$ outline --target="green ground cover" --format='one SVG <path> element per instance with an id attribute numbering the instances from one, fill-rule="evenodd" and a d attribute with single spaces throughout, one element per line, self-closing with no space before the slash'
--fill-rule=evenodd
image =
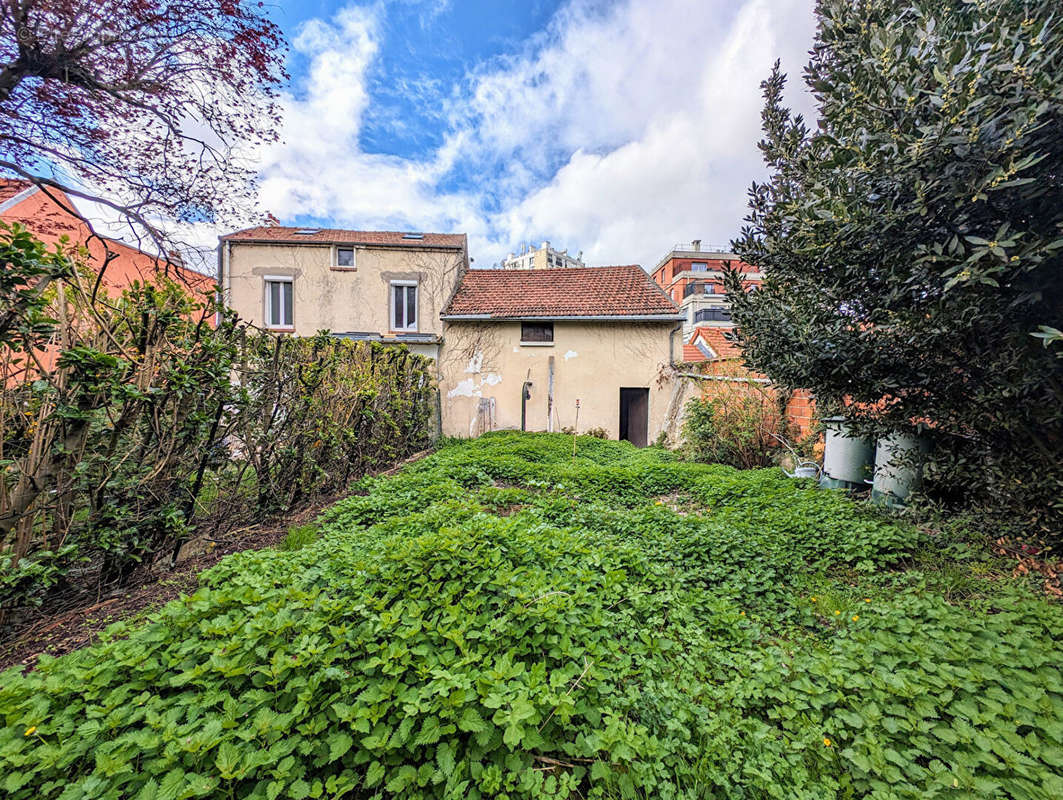
<path id="1" fill-rule="evenodd" d="M 319 520 L 320 539 L 302 531 L 284 550 L 238 553 L 203 575 L 203 588 L 134 629 L 119 626 L 101 644 L 59 659 L 45 659 L 30 675 L 0 674 L 0 790 L 10 798 L 356 797 L 1057 798 L 1063 795 L 1063 613 L 1026 585 L 1000 577 L 977 550 L 890 522 L 840 496 L 789 480 L 777 470 L 745 471 L 679 462 L 665 451 L 583 438 L 573 459 L 571 436 L 504 434 L 449 445 L 390 479 L 366 479 Z"/>

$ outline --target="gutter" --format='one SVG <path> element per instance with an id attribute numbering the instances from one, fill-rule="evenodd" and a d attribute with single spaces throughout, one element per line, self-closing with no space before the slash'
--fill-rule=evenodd
<path id="1" fill-rule="evenodd" d="M 633 321 L 654 321 L 658 322 L 681 321 L 686 318 L 681 314 L 653 314 L 631 315 L 524 315 L 503 317 L 494 315 L 488 314 L 441 314 L 440 319 L 460 321 L 466 320 L 470 321 L 485 320 L 501 322 L 540 321 L 612 321 L 616 322 Z"/>
<path id="2" fill-rule="evenodd" d="M 427 244 L 420 240 L 411 240 L 411 244 L 387 243 L 371 243 L 354 241 L 316 240 L 309 241 L 305 240 L 230 238 L 222 236 L 219 240 L 228 243 L 289 246 L 290 245 L 330 247 L 339 246 L 348 246 L 371 249 L 421 250 L 425 249 L 434 250 L 463 251 L 464 247 L 460 245 Z"/>

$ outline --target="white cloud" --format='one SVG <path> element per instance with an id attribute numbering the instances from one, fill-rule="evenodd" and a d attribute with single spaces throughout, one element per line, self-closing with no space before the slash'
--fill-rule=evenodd
<path id="1" fill-rule="evenodd" d="M 705 0 L 633 0 L 604 6 L 591 0 L 573 0 L 556 13 L 546 29 L 523 43 L 520 50 L 474 68 L 463 83 L 439 97 L 450 127 L 442 147 L 419 160 L 363 151 L 358 142 L 362 127 L 373 112 L 367 73 L 380 51 L 387 5 L 349 6 L 330 19 L 307 22 L 293 39 L 293 48 L 310 62 L 306 80 L 284 99 L 284 143 L 269 149 L 262 157 L 261 206 L 284 220 L 303 214 L 330 220 L 337 226 L 469 232 L 471 253 L 482 266 L 496 260 L 522 241 L 549 239 L 558 246 L 584 250 L 587 263 L 653 263 L 676 241 L 698 238 L 724 244 L 740 230 L 749 182 L 763 174 L 757 143 L 761 102 L 759 85 L 778 56 L 796 79 L 813 35 L 812 0 Z M 453 173 L 484 176 L 471 190 L 448 190 Z M 798 106 L 807 111 L 810 104 L 793 79 L 790 88 Z M 427 3 L 424 19 L 432 20 L 447 3 Z"/>
<path id="2" fill-rule="evenodd" d="M 746 191 L 752 179 L 763 174 L 756 142 L 760 136 L 761 82 L 780 56 L 791 73 L 798 75 L 812 36 L 812 12 L 806 0 L 751 0 L 729 17 L 726 3 L 706 3 L 695 13 L 685 2 L 634 2 L 607 19 L 586 18 L 569 11 L 556 41 L 536 55 L 485 77 L 476 95 L 484 121 L 480 135 L 485 144 L 507 149 L 533 163 L 547 155 L 534 142 L 544 136 L 575 151 L 544 185 L 530 187 L 492 221 L 492 228 L 508 235 L 510 241 L 550 238 L 564 246 L 584 249 L 587 263 L 653 263 L 676 242 L 699 238 L 724 245 L 738 233 L 746 208 Z M 513 126 L 502 112 L 507 106 L 530 118 L 545 106 L 553 127 L 540 131 L 526 119 Z M 793 91 L 797 104 L 807 111 L 810 102 Z M 484 96 L 504 101 L 492 108 L 481 100 Z M 521 136 L 530 127 L 535 136 Z"/>

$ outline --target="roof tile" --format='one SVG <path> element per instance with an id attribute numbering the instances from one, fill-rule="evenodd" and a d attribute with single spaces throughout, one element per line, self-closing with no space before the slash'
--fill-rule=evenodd
<path id="1" fill-rule="evenodd" d="M 341 229 L 320 229 L 312 227 L 262 226 L 229 233 L 220 238 L 225 241 L 247 241 L 289 243 L 309 243 L 328 244 L 343 243 L 372 245 L 404 246 L 413 248 L 424 247 L 442 247 L 465 248 L 466 238 L 464 234 L 418 233 L 414 235 L 407 232 L 385 231 L 360 231 Z M 298 234 L 303 230 L 315 232 L 308 234 Z"/>
<path id="2" fill-rule="evenodd" d="M 639 265 L 619 266 L 514 270 L 476 269 L 467 271 L 443 315 L 486 315 L 491 318 L 508 319 L 527 317 L 592 316 L 609 316 L 678 315 L 678 308 Z"/>

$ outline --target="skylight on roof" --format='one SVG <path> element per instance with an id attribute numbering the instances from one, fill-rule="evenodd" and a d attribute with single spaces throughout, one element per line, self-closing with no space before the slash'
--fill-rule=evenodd
<path id="1" fill-rule="evenodd" d="M 313 235 L 319 233 L 321 229 L 300 229 L 295 231 L 295 235 Z"/>
<path id="2" fill-rule="evenodd" d="M 402 238 L 406 239 L 410 239 L 419 240 L 424 238 L 424 233 L 404 233 Z"/>

